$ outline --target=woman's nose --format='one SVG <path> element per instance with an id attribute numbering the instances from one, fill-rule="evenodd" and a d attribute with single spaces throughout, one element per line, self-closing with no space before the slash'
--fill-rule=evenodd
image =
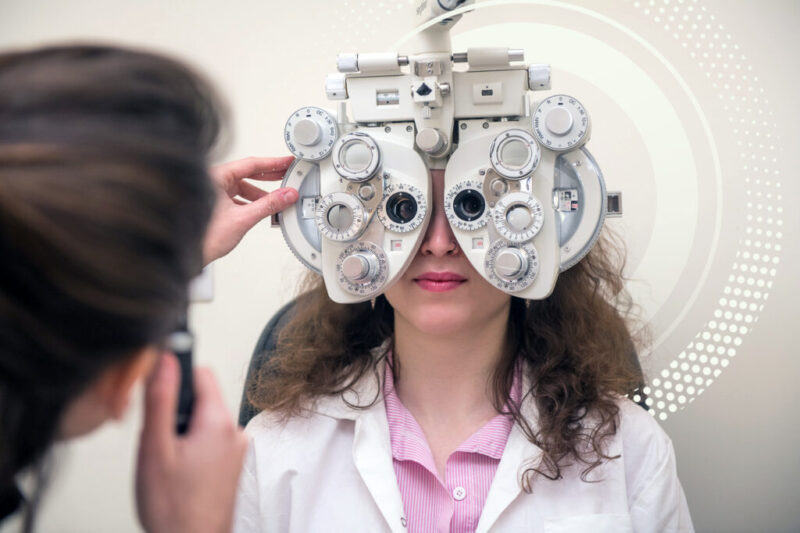
<path id="1" fill-rule="evenodd" d="M 433 210 L 432 217 L 428 227 L 423 241 L 420 250 L 424 255 L 443 256 L 451 256 L 456 254 L 459 249 L 457 241 L 452 231 L 448 222 L 442 205 L 442 198 L 435 198 L 436 204 Z"/>

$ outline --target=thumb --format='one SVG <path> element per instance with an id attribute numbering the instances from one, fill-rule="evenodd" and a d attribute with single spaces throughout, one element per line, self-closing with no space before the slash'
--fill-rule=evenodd
<path id="1" fill-rule="evenodd" d="M 145 391 L 144 422 L 142 433 L 142 448 L 146 448 L 162 454 L 169 454 L 173 448 L 175 437 L 176 412 L 180 379 L 180 368 L 176 357 L 170 353 L 165 353 L 160 360 L 147 382 Z"/>
<path id="2" fill-rule="evenodd" d="M 252 228 L 255 224 L 267 217 L 279 212 L 293 204 L 298 200 L 299 194 L 295 189 L 286 187 L 280 188 L 246 205 L 241 206 L 239 209 L 244 222 L 248 229 Z"/>

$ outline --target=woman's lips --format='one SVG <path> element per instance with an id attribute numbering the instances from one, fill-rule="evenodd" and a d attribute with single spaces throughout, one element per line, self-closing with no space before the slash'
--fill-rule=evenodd
<path id="1" fill-rule="evenodd" d="M 421 289 L 433 292 L 445 292 L 456 288 L 468 280 L 462 276 L 451 272 L 427 272 L 414 278 L 414 281 Z"/>

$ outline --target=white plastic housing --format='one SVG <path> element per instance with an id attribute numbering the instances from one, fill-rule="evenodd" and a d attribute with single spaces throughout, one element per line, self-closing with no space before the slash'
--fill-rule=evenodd
<path id="1" fill-rule="evenodd" d="M 339 303 L 354 303 L 371 299 L 384 291 L 399 278 L 411 262 L 418 249 L 430 218 L 430 210 L 426 209 L 422 223 L 411 231 L 395 232 L 385 227 L 377 215 L 377 209 L 383 196 L 374 200 L 375 207 L 368 210 L 366 230 L 354 240 L 347 242 L 338 242 L 321 238 L 321 269 L 327 290 L 331 299 Z M 424 195 L 426 206 L 430 206 L 431 198 L 429 172 L 421 156 L 414 148 L 414 132 L 409 123 L 391 124 L 389 133 L 382 127 L 363 127 L 356 130 L 367 134 L 378 144 L 381 155 L 381 166 L 373 180 L 382 180 L 381 192 L 395 184 L 411 184 Z M 386 280 L 372 290 L 362 293 L 352 293 L 340 280 L 338 274 L 342 260 L 341 254 L 356 243 L 372 243 L 385 252 L 386 260 L 381 278 Z M 322 197 L 335 192 L 357 193 L 361 185 L 340 178 L 336 172 L 330 157 L 320 163 L 320 193 Z"/>
<path id="2" fill-rule="evenodd" d="M 532 195 L 544 205 L 541 228 L 528 243 L 535 248 L 538 258 L 538 272 L 530 285 L 520 290 L 505 290 L 511 294 L 525 299 L 543 299 L 552 292 L 560 267 L 560 253 L 556 214 L 550 203 L 554 181 L 554 169 L 556 153 L 542 148 L 540 162 L 532 177 L 521 181 L 521 190 Z M 530 131 L 530 120 L 523 117 L 521 121 L 487 122 L 480 120 L 466 120 L 459 123 L 460 138 L 459 147 L 451 156 L 445 171 L 445 193 L 465 180 L 484 180 L 484 175 L 491 167 L 489 156 L 492 144 L 497 136 L 511 127 Z M 506 241 L 498 233 L 493 224 L 485 224 L 471 231 L 464 230 L 451 222 L 451 227 L 461 248 L 473 266 L 484 278 L 493 283 L 492 274 L 486 270 L 486 253 L 497 241 Z M 487 199 L 486 210 L 493 207 Z"/>

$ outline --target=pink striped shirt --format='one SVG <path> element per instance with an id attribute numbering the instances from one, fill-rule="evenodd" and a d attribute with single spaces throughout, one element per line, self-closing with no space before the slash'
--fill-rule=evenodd
<path id="1" fill-rule="evenodd" d="M 383 391 L 389 428 L 394 467 L 405 511 L 407 529 L 412 533 L 446 532 L 455 533 L 473 532 L 476 528 L 513 424 L 510 416 L 498 414 L 479 430 L 460 445 L 449 457 L 445 466 L 445 480 L 439 477 L 431 451 L 421 428 L 412 415 L 401 402 L 396 393 L 391 368 L 387 365 Z M 520 396 L 520 380 L 516 377 L 512 388 L 511 397 L 518 403 Z"/>

